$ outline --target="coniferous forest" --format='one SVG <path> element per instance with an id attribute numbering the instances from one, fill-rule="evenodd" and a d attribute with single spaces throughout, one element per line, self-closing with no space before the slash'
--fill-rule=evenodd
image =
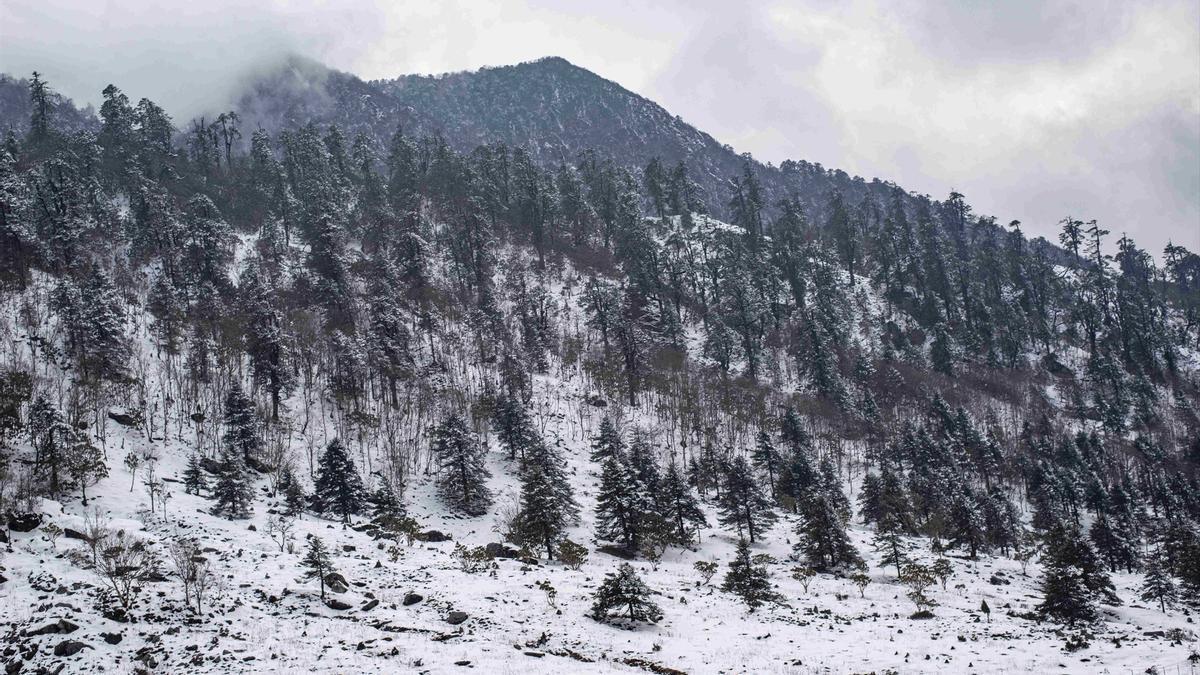
<path id="1" fill-rule="evenodd" d="M 789 184 L 747 154 L 726 176 L 676 156 L 622 157 L 619 145 L 574 148 L 566 158 L 493 139 L 471 146 L 429 125 L 341 124 L 319 116 L 250 124 L 235 110 L 185 121 L 110 84 L 98 112 L 78 109 L 38 73 L 3 82 L 6 133 L 0 153 L 0 505 L 4 518 L 0 579 L 7 672 L 95 668 L 218 672 L 280 668 L 445 672 L 460 663 L 580 672 L 766 670 L 832 663 L 836 669 L 969 672 L 968 662 L 1005 671 L 1061 662 L 1067 670 L 1119 672 L 1198 658 L 1194 617 L 1200 606 L 1200 255 L 1175 245 L 1149 252 L 1102 214 L 1063 217 L 1053 243 L 974 211 L 962 193 L 939 199 L 791 162 Z M 878 646 L 865 664 L 838 650 Z"/>

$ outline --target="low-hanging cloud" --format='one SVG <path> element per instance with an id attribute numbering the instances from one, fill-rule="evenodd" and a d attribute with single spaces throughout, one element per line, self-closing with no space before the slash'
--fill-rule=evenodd
<path id="1" fill-rule="evenodd" d="M 559 55 L 647 96 L 715 137 L 768 162 L 803 158 L 941 197 L 953 189 L 964 192 L 979 212 L 1024 221 L 1027 231 L 1053 238 L 1061 217 L 1095 218 L 1113 232 L 1127 232 L 1154 252 L 1170 240 L 1200 250 L 1200 4 L 1197 0 L 1005 2 L 941 0 L 919 4 L 873 0 L 727 3 L 713 0 L 668 2 L 512 0 L 490 3 L 449 0 L 437 3 L 279 2 L 68 2 L 64 0 L 7 0 L 0 4 L 0 71 L 23 75 L 34 69 L 43 70 L 61 92 L 93 104 L 105 84 L 115 82 L 134 98 L 148 95 L 183 120 L 229 101 L 246 74 L 296 52 L 368 78 L 461 70 Z"/>

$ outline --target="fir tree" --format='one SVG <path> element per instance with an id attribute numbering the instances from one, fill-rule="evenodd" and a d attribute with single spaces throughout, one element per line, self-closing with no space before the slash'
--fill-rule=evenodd
<path id="1" fill-rule="evenodd" d="M 766 602 L 774 602 L 780 599 L 779 594 L 774 591 L 765 562 L 757 556 L 751 556 L 749 542 L 740 537 L 735 555 L 723 580 L 722 590 L 736 594 L 745 602 L 752 612 Z"/>
<path id="2" fill-rule="evenodd" d="M 595 593 L 590 615 L 595 621 L 608 622 L 621 618 L 635 622 L 656 623 L 663 617 L 659 607 L 650 600 L 651 591 L 638 576 L 630 564 L 622 563 L 617 572 L 607 575 Z"/>
<path id="3" fill-rule="evenodd" d="M 462 417 L 452 413 L 433 431 L 433 452 L 438 461 L 440 474 L 438 482 L 441 497 L 452 509 L 470 516 L 477 516 L 486 513 L 493 501 L 486 483 L 491 476 L 484 463 L 483 448 L 473 436 Z"/>
<path id="4" fill-rule="evenodd" d="M 663 480 L 661 501 L 663 517 L 674 525 L 676 540 L 680 545 L 690 544 L 695 538 L 695 534 L 700 528 L 709 525 L 697 499 L 679 471 L 676 464 L 673 460 L 668 466 Z"/>
<path id="5" fill-rule="evenodd" d="M 302 485 L 296 476 L 290 462 L 283 467 L 277 489 L 282 493 L 286 515 L 293 517 L 299 516 L 303 513 L 307 499 Z"/>
<path id="6" fill-rule="evenodd" d="M 245 464 L 242 450 L 232 445 L 226 444 L 223 448 L 217 479 L 212 491 L 212 496 L 215 502 L 213 513 L 236 519 L 246 518 L 250 515 L 253 496 L 250 476 Z"/>
<path id="7" fill-rule="evenodd" d="M 1093 621 L 1097 615 L 1093 596 L 1084 583 L 1084 575 L 1080 568 L 1064 560 L 1052 559 L 1046 566 L 1040 584 L 1040 588 L 1043 598 L 1036 608 L 1039 613 L 1047 617 L 1070 624 Z"/>
<path id="8" fill-rule="evenodd" d="M 730 463 L 725 474 L 724 489 L 718 499 L 719 517 L 721 524 L 736 530 L 740 537 L 744 532 L 749 538 L 750 542 L 754 542 L 771 527 L 777 518 L 770 500 L 763 495 L 760 487 L 754 479 L 753 474 L 744 457 L 738 455 Z"/>
<path id="9" fill-rule="evenodd" d="M 1113 585 L 1092 548 L 1075 527 L 1059 526 L 1053 529 L 1047 539 L 1047 551 L 1043 558 L 1044 571 L 1041 583 L 1043 600 L 1038 606 L 1038 611 L 1044 615 L 1069 623 L 1092 621 L 1096 616 L 1096 601 L 1102 601 L 1111 605 L 1120 604 Z"/>
<path id="10" fill-rule="evenodd" d="M 795 546 L 796 552 L 804 555 L 810 566 L 819 571 L 854 568 L 862 564 L 861 559 L 846 533 L 844 525 L 833 500 L 824 491 L 813 495 L 801 505 L 801 521 L 797 530 L 799 540 Z"/>
<path id="11" fill-rule="evenodd" d="M 549 471 L 541 462 L 531 462 L 522 474 L 521 507 L 514 525 L 514 535 L 519 542 L 532 546 L 544 548 L 549 559 L 553 559 L 556 546 L 563 537 L 565 530 L 571 519 L 563 501 L 555 496 L 560 489 L 553 471 Z"/>
<path id="12" fill-rule="evenodd" d="M 372 522 L 386 530 L 394 530 L 406 516 L 406 511 L 404 505 L 391 486 L 390 481 L 383 481 L 373 496 Z"/>
<path id="13" fill-rule="evenodd" d="M 68 444 L 65 459 L 65 468 L 70 476 L 80 488 L 81 492 L 82 505 L 86 507 L 88 503 L 86 492 L 88 485 L 93 484 L 108 476 L 108 468 L 101 450 L 93 444 L 87 434 L 82 432 L 77 432 L 72 434 L 71 440 Z"/>
<path id="14" fill-rule="evenodd" d="M 1179 600 L 1178 589 L 1165 564 L 1165 555 L 1160 547 L 1154 547 L 1147 556 L 1144 575 L 1144 579 L 1139 597 L 1144 601 L 1159 603 L 1161 611 L 1165 612 L 1168 606 L 1172 606 Z"/>
<path id="15" fill-rule="evenodd" d="M 638 483 L 641 496 L 657 507 L 660 498 L 661 474 L 657 460 L 651 446 L 641 438 L 635 438 L 628 448 L 627 463 Z"/>
<path id="16" fill-rule="evenodd" d="M 759 430 L 756 444 L 752 454 L 752 458 L 756 466 L 767 475 L 772 500 L 777 499 L 777 476 L 780 472 L 783 461 L 780 454 L 773 444 L 769 433 L 765 430 Z"/>
<path id="17" fill-rule="evenodd" d="M 309 540 L 306 552 L 301 564 L 305 571 L 301 579 L 319 579 L 320 597 L 324 600 L 325 596 L 326 578 L 335 571 L 330 552 L 321 538 L 312 536 Z"/>
<path id="18" fill-rule="evenodd" d="M 640 484 L 635 474 L 626 464 L 621 454 L 605 459 L 596 505 L 596 534 L 599 539 L 622 542 L 631 551 L 637 551 L 648 511 Z"/>
<path id="19" fill-rule="evenodd" d="M 892 515 L 886 515 L 877 524 L 873 540 L 874 550 L 881 555 L 880 566 L 894 566 L 899 577 L 903 565 L 908 561 L 907 551 L 909 545 L 902 539 L 903 532 L 898 521 Z"/>
<path id="20" fill-rule="evenodd" d="M 319 460 L 313 492 L 309 499 L 312 510 L 318 513 L 332 513 L 338 516 L 344 524 L 349 524 L 351 516 L 361 513 L 365 496 L 363 484 L 353 462 L 346 453 L 344 446 L 339 439 L 335 438 L 329 444 Z"/>
<path id="21" fill-rule="evenodd" d="M 244 393 L 239 383 L 235 380 L 230 387 L 224 402 L 224 419 L 225 431 L 222 439 L 226 446 L 230 447 L 242 454 L 244 463 L 249 466 L 254 464 L 260 444 L 257 415 L 252 401 Z"/>
<path id="22" fill-rule="evenodd" d="M 207 487 L 207 478 L 197 455 L 193 453 L 189 455 L 187 464 L 183 474 L 183 480 L 185 487 L 185 493 L 200 496 Z"/>

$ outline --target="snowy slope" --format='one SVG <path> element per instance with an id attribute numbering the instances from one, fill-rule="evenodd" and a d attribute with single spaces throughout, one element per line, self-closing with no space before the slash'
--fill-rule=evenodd
<path id="1" fill-rule="evenodd" d="M 787 603 L 748 614 L 738 600 L 716 589 L 722 570 L 709 586 L 700 586 L 691 565 L 698 560 L 728 561 L 735 541 L 727 531 L 707 529 L 697 550 L 670 550 L 657 568 L 646 562 L 634 563 L 665 611 L 661 625 L 631 631 L 600 624 L 585 616 L 593 589 L 621 561 L 596 551 L 578 572 L 557 564 L 499 560 L 492 574 L 466 574 L 450 555 L 454 542 L 413 544 L 393 563 L 381 543 L 339 524 L 306 516 L 297 527 L 298 552 L 307 534 L 321 535 L 338 553 L 335 566 L 351 581 L 351 591 L 339 597 L 353 607 L 341 612 L 320 604 L 315 582 L 297 582 L 299 553 L 280 552 L 264 531 L 272 502 L 262 493 L 250 521 L 230 521 L 208 515 L 209 501 L 187 494 L 174 482 L 165 513 L 149 514 L 147 495 L 126 470 L 114 468 L 90 500 L 119 526 L 159 542 L 172 533 L 196 535 L 214 549 L 221 580 L 212 611 L 194 620 L 182 609 L 182 588 L 175 580 L 149 584 L 130 624 L 103 619 L 91 600 L 100 578 L 68 561 L 68 554 L 85 550 L 82 542 L 59 538 L 56 551 L 40 532 L 16 533 L 4 561 L 0 608 L 8 646 L 39 647 L 26 668 L 66 663 L 70 672 L 130 671 L 152 659 L 161 672 L 230 672 L 298 670 L 316 672 L 452 672 L 463 667 L 488 672 L 633 672 L 663 666 L 686 672 L 1054 672 L 1109 673 L 1142 672 L 1152 665 L 1185 667 L 1194 643 L 1176 644 L 1161 635 L 1176 628 L 1194 636 L 1192 618 L 1133 605 L 1107 609 L 1087 648 L 1066 653 L 1062 629 L 1015 616 L 1035 605 L 1037 564 L 1031 563 L 1026 577 L 1014 561 L 983 556 L 977 563 L 954 558 L 955 573 L 945 589 L 935 589 L 936 619 L 909 620 L 912 608 L 890 570 L 880 570 L 870 552 L 868 530 L 852 527 L 852 538 L 871 564 L 872 582 L 863 599 L 849 582 L 821 575 L 806 593 L 788 576 L 792 517 L 784 517 L 757 551 L 774 554 L 773 577 Z M 581 431 L 572 416 L 550 414 L 546 435 L 564 439 L 584 517 L 571 539 L 591 542 L 590 516 L 595 484 L 580 431 L 589 432 L 599 419 L 592 413 Z M 441 530 L 469 546 L 497 541 L 490 518 L 448 519 L 425 476 L 410 494 L 410 511 L 424 527 Z M 142 431 L 116 427 L 107 442 L 109 459 L 154 445 L 160 476 L 178 479 L 189 450 L 178 441 L 148 441 Z M 539 395 L 558 399 L 561 410 L 575 409 L 582 394 L 562 380 L 539 379 Z M 497 451 L 490 458 L 499 504 L 516 495 L 512 469 Z M 46 520 L 82 530 L 82 504 L 43 503 Z M 62 617 L 81 626 L 76 632 L 27 638 L 19 635 Z M 88 646 L 73 657 L 53 657 L 54 646 L 70 638 Z M 1132 599 L 1138 578 L 1115 574 L 1119 594 Z M 535 584 L 546 580 L 557 589 L 557 608 Z M 451 610 L 465 611 L 470 617 L 458 627 L 445 621 Z M 411 591 L 425 596 L 421 602 L 404 607 L 402 598 Z M 993 609 L 989 622 L 977 610 L 984 599 Z M 106 644 L 100 633 L 121 634 L 119 645 Z M 362 609 L 374 597 L 377 607 Z"/>

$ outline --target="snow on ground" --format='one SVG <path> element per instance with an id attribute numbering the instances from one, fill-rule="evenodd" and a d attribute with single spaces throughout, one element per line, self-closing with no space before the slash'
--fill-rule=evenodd
<path id="1" fill-rule="evenodd" d="M 736 542 L 733 534 L 714 527 L 704 530 L 696 550 L 669 550 L 658 566 L 642 560 L 633 563 L 665 612 L 662 623 L 632 631 L 598 623 L 586 616 L 594 589 L 622 561 L 594 549 L 592 513 L 598 476 L 588 457 L 588 441 L 603 412 L 583 402 L 593 393 L 568 372 L 562 378 L 537 377 L 535 415 L 549 440 L 562 439 L 583 519 L 569 537 L 592 548 L 589 560 L 576 572 L 558 563 L 498 560 L 492 573 L 467 574 L 451 555 L 456 541 L 472 547 L 498 541 L 494 515 L 471 519 L 450 517 L 436 497 L 431 476 L 415 474 L 406 496 L 409 511 L 424 528 L 447 532 L 453 541 L 399 545 L 399 558 L 392 560 L 387 542 L 308 514 L 295 527 L 295 552 L 282 552 L 267 534 L 267 521 L 275 505 L 261 479 L 253 518 L 235 522 L 210 515 L 208 499 L 185 494 L 180 479 L 191 448 L 176 438 L 148 440 L 144 431 L 109 423 L 105 445 L 111 475 L 89 491 L 90 507 L 100 508 L 119 527 L 162 545 L 176 534 L 196 537 L 216 564 L 221 582 L 204 617 L 195 617 L 184 608 L 182 587 L 175 579 L 148 584 L 130 623 L 104 619 L 95 597 L 102 579 L 71 558 L 89 555 L 83 542 L 63 537 L 52 545 L 40 532 L 14 533 L 0 564 L 0 631 L 0 661 L 25 664 L 24 670 L 133 673 L 152 664 L 156 673 L 302 672 L 671 673 L 1144 673 L 1152 665 L 1167 673 L 1189 673 L 1188 657 L 1196 647 L 1194 618 L 1175 610 L 1165 614 L 1135 601 L 1139 576 L 1113 575 L 1125 607 L 1107 607 L 1086 648 L 1066 652 L 1064 642 L 1076 632 L 1020 617 L 1037 603 L 1039 566 L 985 555 L 975 562 L 952 556 L 955 572 L 945 588 L 934 588 L 935 618 L 917 621 L 893 570 L 881 570 L 870 547 L 871 531 L 855 523 L 850 534 L 869 565 L 872 581 L 863 596 L 847 581 L 819 575 L 806 593 L 790 575 L 794 517 L 785 515 L 755 551 L 773 555 L 772 576 L 786 603 L 749 613 L 738 599 L 717 589 Z M 331 594 L 351 607 L 334 611 L 319 600 L 316 581 L 298 581 L 305 537 L 320 535 L 337 554 L 335 566 L 351 583 L 348 593 Z M 158 474 L 172 481 L 166 512 L 150 513 L 147 492 L 121 463 L 127 452 L 154 449 Z M 495 450 L 489 458 L 497 509 L 517 498 L 513 467 Z M 43 502 L 44 519 L 65 528 L 82 529 L 85 507 L 76 498 Z M 694 562 L 716 560 L 722 567 L 710 584 L 700 586 Z M 28 634 L 62 617 L 80 626 L 70 633 Z M 54 649 L 68 639 L 87 645 L 74 656 L 54 656 Z M 625 429 L 651 425 L 648 414 L 626 413 Z M 538 582 L 549 582 L 558 592 L 553 606 Z M 452 610 L 469 616 L 458 626 L 446 621 Z M 420 603 L 402 604 L 409 592 L 424 596 Z M 310 440 L 296 436 L 290 442 L 299 451 Z M 984 599 L 992 609 L 990 620 L 978 611 Z M 155 352 L 143 339 L 145 355 Z"/>
<path id="2" fill-rule="evenodd" d="M 1172 629 L 1194 630 L 1191 618 L 1131 604 L 1107 609 L 1087 648 L 1067 653 L 1060 628 L 1016 617 L 1036 605 L 1036 563 L 1023 575 L 1016 561 L 985 556 L 974 562 L 953 557 L 955 573 L 945 590 L 937 587 L 935 619 L 909 620 L 913 609 L 891 571 L 879 569 L 870 550 L 870 531 L 854 526 L 851 536 L 871 565 L 872 582 L 862 598 L 850 582 L 820 575 L 806 593 L 789 575 L 793 519 L 785 516 L 756 551 L 774 555 L 773 576 L 787 603 L 749 613 L 737 599 L 717 589 L 735 544 L 731 533 L 708 528 L 697 550 L 671 550 L 657 567 L 643 561 L 634 563 L 665 612 L 662 624 L 633 631 L 600 624 L 586 616 L 592 590 L 621 561 L 595 550 L 577 572 L 558 564 L 499 560 L 493 573 L 467 574 L 450 555 L 455 542 L 413 544 L 393 563 L 382 544 L 367 535 L 309 515 L 297 525 L 296 553 L 281 552 L 264 531 L 272 502 L 262 489 L 251 520 L 232 521 L 210 516 L 208 500 L 183 493 L 182 485 L 172 482 L 166 517 L 149 515 L 146 491 L 122 468 L 115 468 L 90 499 L 120 526 L 160 541 L 174 532 L 197 536 L 218 560 L 222 588 L 214 594 L 214 610 L 194 619 L 182 607 L 182 588 L 175 580 L 149 584 L 130 624 L 104 619 L 93 605 L 97 574 L 69 562 L 68 551 L 85 551 L 82 542 L 59 538 L 56 551 L 39 532 L 15 533 L 2 567 L 9 581 L 0 587 L 0 618 L 6 627 L 6 645 L 38 644 L 30 665 L 68 664 L 69 672 L 130 671 L 152 659 L 160 672 L 308 671 L 313 672 L 642 672 L 657 665 L 693 673 L 840 673 L 847 672 L 993 673 L 1010 672 L 1142 673 L 1151 665 L 1185 667 L 1192 644 L 1174 644 L 1160 635 Z M 426 477 L 409 493 L 410 511 L 425 528 L 441 530 L 469 546 L 498 541 L 491 518 L 448 518 Z M 351 581 L 351 591 L 337 597 L 353 608 L 333 611 L 318 600 L 316 582 L 297 581 L 304 536 L 322 536 L 337 554 L 336 566 Z M 569 462 L 585 517 L 571 539 L 592 544 L 591 509 L 597 480 L 586 458 L 586 440 L 571 440 L 568 417 L 550 415 L 547 433 L 567 439 Z M 149 445 L 141 430 L 120 429 L 108 438 L 109 464 L 119 467 L 124 452 Z M 176 442 L 158 442 L 159 475 L 179 479 L 188 449 Z M 63 527 L 81 529 L 83 508 L 75 499 L 65 507 L 46 500 L 45 517 Z M 516 483 L 503 457 L 495 451 L 490 460 L 499 504 L 515 495 Z M 64 617 L 82 626 L 72 633 L 18 639 L 18 632 Z M 719 560 L 723 569 L 710 585 L 700 586 L 692 564 L 699 560 Z M 67 638 L 89 645 L 74 657 L 54 657 L 53 647 Z M 1121 597 L 1132 600 L 1139 578 L 1115 575 Z M 556 607 L 536 585 L 543 580 L 557 588 Z M 451 610 L 465 611 L 470 618 L 456 627 L 446 621 Z M 420 603 L 404 607 L 402 599 L 412 591 L 425 597 Z M 122 634 L 120 644 L 107 645 L 100 633 Z M 990 622 L 977 611 L 985 598 L 992 609 Z M 378 606 L 362 609 L 374 597 Z"/>

